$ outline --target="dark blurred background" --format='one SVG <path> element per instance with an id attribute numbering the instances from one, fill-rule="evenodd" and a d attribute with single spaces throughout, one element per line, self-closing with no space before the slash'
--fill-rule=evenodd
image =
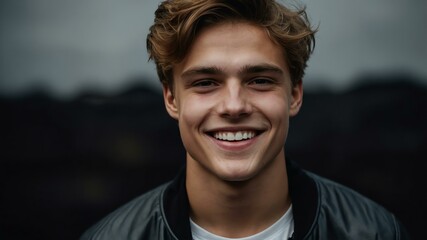
<path id="1" fill-rule="evenodd" d="M 173 178 L 184 162 L 184 150 L 180 141 L 177 125 L 165 112 L 153 64 L 146 61 L 145 37 L 158 1 L 124 0 L 119 2 L 111 0 L 2 0 L 0 4 L 0 85 L 1 136 L 0 167 L 0 239 L 76 239 L 86 229 L 117 207 L 148 190 Z M 414 239 L 424 239 L 427 213 L 427 124 L 427 30 L 425 29 L 427 2 L 416 0 L 405 1 L 363 0 L 344 3 L 338 0 L 325 1 L 303 0 L 314 24 L 319 26 L 315 53 L 310 61 L 304 81 L 305 91 L 303 108 L 298 116 L 292 120 L 287 146 L 288 157 L 307 169 L 351 187 L 381 204 L 399 217 Z"/>

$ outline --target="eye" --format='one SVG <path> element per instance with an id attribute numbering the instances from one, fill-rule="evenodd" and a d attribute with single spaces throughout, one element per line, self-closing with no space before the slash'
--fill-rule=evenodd
<path id="1" fill-rule="evenodd" d="M 203 79 L 195 81 L 191 84 L 191 86 L 192 90 L 198 93 L 206 93 L 214 91 L 219 85 L 220 84 L 216 81 L 212 79 Z"/>
<path id="2" fill-rule="evenodd" d="M 252 88 L 256 90 L 261 90 L 261 91 L 265 90 L 269 90 L 274 87 L 276 82 L 274 79 L 262 77 L 258 77 L 260 78 L 254 78 L 248 81 L 248 85 Z"/>
<path id="3" fill-rule="evenodd" d="M 256 79 L 252 79 L 249 83 L 249 84 L 253 84 L 260 85 L 270 84 L 274 83 L 274 81 L 270 79 L 266 78 L 254 78 Z"/>
<path id="4" fill-rule="evenodd" d="M 219 85 L 213 80 L 208 79 L 205 79 L 197 81 L 192 84 L 193 87 L 211 87 Z"/>

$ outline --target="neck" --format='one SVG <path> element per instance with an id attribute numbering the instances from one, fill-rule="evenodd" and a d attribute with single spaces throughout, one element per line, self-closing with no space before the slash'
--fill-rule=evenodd
<path id="1" fill-rule="evenodd" d="M 233 238 L 246 237 L 257 233 L 267 228 L 280 218 L 287 210 L 290 206 L 291 202 L 288 192 L 288 185 L 285 161 L 283 151 L 280 156 L 262 169 L 259 174 L 249 180 L 232 182 L 220 179 L 211 174 L 206 174 L 206 169 L 194 162 L 187 164 L 187 180 L 186 184 L 191 211 L 190 216 L 196 223 L 208 231 L 221 236 Z M 201 170 L 204 174 L 199 174 Z"/>

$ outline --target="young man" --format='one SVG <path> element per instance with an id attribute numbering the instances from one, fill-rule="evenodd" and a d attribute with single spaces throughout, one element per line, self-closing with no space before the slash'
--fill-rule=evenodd
<path id="1" fill-rule="evenodd" d="M 310 27 L 303 11 L 293 11 L 271 0 L 170 0 L 162 3 L 157 10 L 154 24 L 151 28 L 147 41 L 148 52 L 155 62 L 163 88 L 164 100 L 168 114 L 178 122 L 182 140 L 187 152 L 185 170 L 173 181 L 145 194 L 112 213 L 86 233 L 81 239 L 328 239 L 408 239 L 394 216 L 376 204 L 347 188 L 300 169 L 285 158 L 284 146 L 288 130 L 289 118 L 297 114 L 302 104 L 302 77 L 314 43 L 314 32 Z"/>

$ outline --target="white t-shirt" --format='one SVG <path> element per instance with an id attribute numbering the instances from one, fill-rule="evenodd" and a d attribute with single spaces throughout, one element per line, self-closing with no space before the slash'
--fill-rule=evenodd
<path id="1" fill-rule="evenodd" d="M 291 237 L 294 230 L 294 223 L 292 209 L 292 205 L 285 214 L 277 221 L 272 225 L 266 229 L 261 232 L 254 235 L 242 238 L 227 238 L 216 235 L 209 232 L 198 225 L 190 219 L 190 222 L 193 240 L 286 240 Z"/>

